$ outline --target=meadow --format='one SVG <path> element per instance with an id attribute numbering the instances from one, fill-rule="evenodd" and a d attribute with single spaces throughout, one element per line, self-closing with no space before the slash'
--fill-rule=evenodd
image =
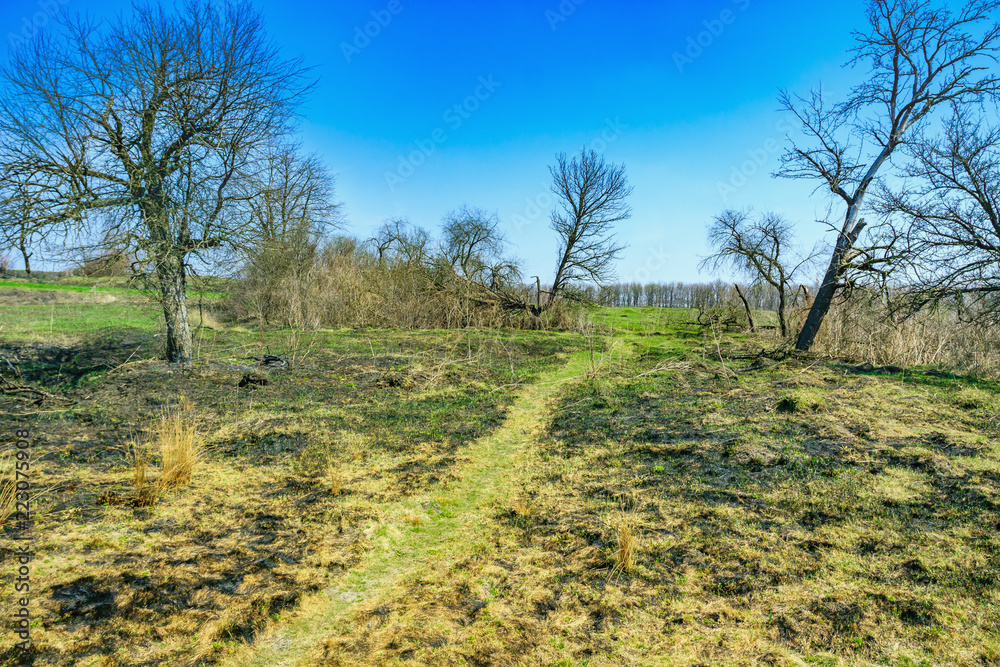
<path id="1" fill-rule="evenodd" d="M 0 353 L 4 377 L 46 391 L 50 398 L 0 397 L 0 428 L 12 440 L 15 429 L 30 429 L 33 519 L 31 654 L 19 653 L 5 628 L 0 664 L 73 665 L 219 664 L 234 665 L 962 665 L 1000 664 L 1000 450 L 997 443 L 1000 387 L 992 377 L 963 375 L 939 366 L 875 366 L 855 360 L 788 353 L 770 331 L 750 333 L 699 326 L 692 311 L 649 308 L 585 310 L 572 331 L 342 329 L 289 330 L 194 317 L 196 360 L 184 369 L 161 361 L 162 325 L 157 310 L 126 291 L 56 290 L 0 285 Z M 14 568 L 5 556 L 0 604 L 12 608 Z M 4 517 L 5 538 L 19 532 L 12 515 Z M 264 354 L 280 356 L 285 363 L 262 366 Z"/>

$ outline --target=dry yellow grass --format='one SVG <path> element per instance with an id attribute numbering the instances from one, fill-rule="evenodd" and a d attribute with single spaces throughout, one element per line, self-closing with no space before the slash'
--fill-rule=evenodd
<path id="1" fill-rule="evenodd" d="M 13 460 L 9 452 L 0 459 L 0 525 L 6 523 L 7 519 L 13 514 L 16 507 L 15 499 L 16 495 Z"/>
<path id="2" fill-rule="evenodd" d="M 176 486 L 189 483 L 203 452 L 203 443 L 194 423 L 191 419 L 182 414 L 169 414 L 162 417 L 153 429 L 153 439 L 161 457 L 161 474 L 159 482 L 161 487 Z"/>
<path id="3" fill-rule="evenodd" d="M 614 554 L 614 565 L 612 571 L 612 576 L 623 573 L 628 573 L 634 571 L 636 562 L 637 540 L 636 531 L 633 517 L 623 516 L 618 523 L 616 532 L 617 544 Z"/>

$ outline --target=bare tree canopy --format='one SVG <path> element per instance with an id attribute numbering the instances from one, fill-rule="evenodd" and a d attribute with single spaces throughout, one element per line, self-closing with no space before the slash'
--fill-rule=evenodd
<path id="1" fill-rule="evenodd" d="M 727 210 L 715 218 L 708 228 L 708 242 L 713 253 L 700 262 L 699 269 L 715 272 L 728 269 L 750 281 L 751 285 L 766 284 L 778 291 L 777 313 L 782 337 L 787 337 L 786 306 L 788 297 L 796 289 L 794 281 L 813 258 L 813 254 L 804 256 L 795 249 L 793 225 L 777 214 L 766 212 L 756 216 L 744 211 Z"/>
<path id="2" fill-rule="evenodd" d="M 897 291 L 897 304 L 911 312 L 925 305 L 968 296 L 978 307 L 968 310 L 993 318 L 1000 318 L 1000 127 L 988 124 L 973 110 L 956 106 L 947 123 L 944 135 L 914 143 L 908 150 L 914 159 L 906 171 L 908 185 L 897 193 L 885 192 L 882 204 L 903 244 L 896 261 L 902 265 L 905 287 Z"/>
<path id="3" fill-rule="evenodd" d="M 605 162 L 604 158 L 592 150 L 584 149 L 570 160 L 565 154 L 557 154 L 557 164 L 549 168 L 553 179 L 551 188 L 560 205 L 551 215 L 551 227 L 559 236 L 558 265 L 549 295 L 550 300 L 565 294 L 574 282 L 587 280 L 602 284 L 614 276 L 614 263 L 625 248 L 614 240 L 615 225 L 631 217 L 631 209 L 626 200 L 633 191 L 627 180 L 624 166 Z"/>
<path id="4" fill-rule="evenodd" d="M 466 277 L 473 277 L 498 258 L 502 251 L 505 242 L 498 215 L 479 208 L 464 206 L 445 215 L 442 226 L 441 252 L 447 263 L 459 274 Z"/>
<path id="5" fill-rule="evenodd" d="M 941 103 L 970 104 L 998 91 L 999 79 L 988 68 L 995 62 L 1000 28 L 991 18 L 1000 3 L 980 0 L 966 0 L 956 12 L 929 0 L 872 0 L 867 7 L 868 30 L 854 34 L 857 44 L 850 64 L 868 67 L 866 81 L 853 89 L 846 101 L 829 106 L 819 90 L 805 98 L 782 93 L 781 104 L 799 120 L 805 139 L 800 143 L 793 143 L 784 155 L 778 176 L 819 180 L 819 188 L 830 192 L 846 207 L 843 224 L 839 228 L 828 268 L 795 346 L 800 350 L 809 350 L 837 291 L 843 286 L 843 278 L 865 225 L 860 216 L 868 193 L 888 159 Z"/>
<path id="6" fill-rule="evenodd" d="M 383 222 L 376 232 L 375 236 L 367 241 L 375 248 L 378 263 L 382 264 L 390 260 L 412 265 L 424 265 L 430 257 L 431 251 L 430 247 L 431 241 L 430 233 L 421 226 L 414 224 L 404 218 L 393 218 Z"/>
<path id="7" fill-rule="evenodd" d="M 300 63 L 283 59 L 267 39 L 260 16 L 246 1 L 217 3 L 190 0 L 171 11 L 158 4 L 135 4 L 131 15 L 105 24 L 78 18 L 62 22 L 57 33 L 44 33 L 16 52 L 2 74 L 5 89 L 0 104 L 0 133 L 4 135 L 3 168 L 30 179 L 29 184 L 41 191 L 54 219 L 100 226 L 96 236 L 102 242 L 126 247 L 149 265 L 164 309 L 167 332 L 166 358 L 179 363 L 191 358 L 191 339 L 186 310 L 185 281 L 191 253 L 206 258 L 212 251 L 248 240 L 254 221 L 243 212 L 247 194 L 240 182 L 257 171 L 276 138 L 288 133 L 297 105 L 308 88 Z"/>
<path id="8" fill-rule="evenodd" d="M 26 273 L 31 275 L 31 261 L 37 243 L 53 232 L 56 225 L 52 220 L 52 211 L 48 209 L 43 189 L 31 184 L 35 179 L 29 175 L 7 172 L 0 174 L 0 241 L 20 252 Z"/>

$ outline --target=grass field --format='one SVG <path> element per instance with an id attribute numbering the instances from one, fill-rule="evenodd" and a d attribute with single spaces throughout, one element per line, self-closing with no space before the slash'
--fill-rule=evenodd
<path id="1" fill-rule="evenodd" d="M 32 652 L 25 657 L 4 634 L 0 664 L 54 665 L 226 664 L 233 665 L 890 665 L 895 667 L 1000 664 L 1000 450 L 997 445 L 1000 387 L 990 379 L 954 376 L 943 369 L 876 368 L 843 360 L 758 353 L 777 347 L 774 338 L 698 328 L 691 312 L 632 309 L 596 311 L 578 332 L 468 331 L 264 331 L 217 325 L 196 332 L 197 361 L 184 370 L 157 361 L 160 325 L 155 308 L 126 300 L 94 301 L 92 293 L 70 292 L 51 303 L 32 303 L 30 293 L 12 289 L 0 312 L 0 355 L 18 365 L 25 381 L 64 399 L 35 404 L 0 395 L 2 429 L 30 428 L 36 517 L 32 571 Z M 151 454 L 145 474 L 153 482 L 166 473 L 153 439 L 166 415 L 193 428 L 204 448 L 190 481 L 151 491 L 136 481 L 138 452 Z M 5 556 L 0 604 L 12 609 L 14 568 Z M 263 369 L 249 356 L 284 354 L 288 368 Z"/>

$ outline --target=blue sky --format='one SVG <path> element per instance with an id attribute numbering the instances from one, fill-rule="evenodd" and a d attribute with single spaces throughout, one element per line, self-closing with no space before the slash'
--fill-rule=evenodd
<path id="1" fill-rule="evenodd" d="M 696 271 L 697 258 L 705 253 L 705 225 L 726 207 L 770 208 L 797 222 L 804 245 L 820 240 L 828 199 L 812 192 L 813 184 L 771 178 L 790 125 L 775 101 L 779 87 L 804 93 L 821 82 L 826 90 L 844 91 L 864 73 L 842 69 L 852 43 L 851 30 L 864 26 L 863 0 L 844 0 L 835 5 L 774 0 L 710 0 L 702 2 L 531 0 L 483 3 L 452 0 L 363 0 L 321 1 L 255 0 L 273 38 L 288 57 L 302 56 L 319 82 L 305 106 L 301 134 L 305 148 L 319 153 L 337 175 L 337 193 L 344 206 L 348 233 L 364 238 L 385 218 L 401 216 L 434 231 L 445 213 L 465 203 L 499 212 L 514 252 L 524 260 L 526 274 L 551 278 L 557 241 L 548 227 L 548 168 L 557 152 L 573 153 L 588 145 L 602 151 L 608 160 L 625 164 L 633 187 L 633 218 L 619 228 L 619 238 L 629 245 L 617 269 L 621 280 L 693 282 L 712 278 Z M 87 12 L 101 17 L 129 7 L 119 0 L 13 0 L 0 7 L 0 27 L 5 37 L 24 33 L 24 20 L 41 22 L 45 11 Z"/>

